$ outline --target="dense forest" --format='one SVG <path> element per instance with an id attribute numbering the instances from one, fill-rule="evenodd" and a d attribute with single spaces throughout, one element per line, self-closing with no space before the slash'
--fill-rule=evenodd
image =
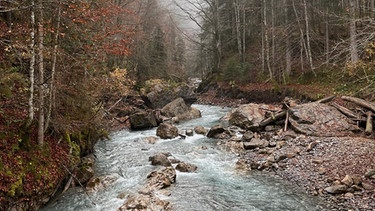
<path id="1" fill-rule="evenodd" d="M 356 0 L 344 1 L 308 1 L 304 0 L 262 1 L 247 1 L 235 0 L 231 1 L 209 0 L 195 2 L 185 1 L 194 6 L 198 12 L 198 17 L 187 11 L 200 27 L 202 32 L 199 36 L 200 61 L 197 70 L 201 71 L 203 75 L 212 74 L 220 79 L 239 81 L 238 74 L 242 75 L 241 80 L 256 82 L 261 79 L 283 83 L 289 83 L 291 78 L 305 74 L 315 77 L 320 73 L 335 73 L 338 78 L 355 75 L 360 72 L 365 77 L 357 79 L 366 83 L 371 77 L 373 54 L 373 35 L 374 1 L 360 1 Z"/>
<path id="2" fill-rule="evenodd" d="M 178 0 L 169 2 L 153 0 L 138 1 L 134 0 L 0 0 L 0 205 L 2 210 L 20 202 L 30 205 L 52 194 L 70 172 L 71 167 L 77 165 L 79 157 L 92 152 L 95 141 L 107 135 L 108 128 L 104 121 L 106 103 L 115 101 L 121 96 L 126 96 L 142 89 L 146 81 L 152 79 L 162 79 L 171 83 L 185 82 L 189 77 L 200 77 L 207 84 L 218 81 L 230 84 L 250 84 L 261 83 L 282 84 L 324 82 L 335 87 L 334 93 L 342 91 L 354 95 L 373 97 L 375 77 L 374 63 L 375 49 L 375 0 L 229 0 Z M 183 29 L 187 18 L 194 26 L 194 31 Z"/>

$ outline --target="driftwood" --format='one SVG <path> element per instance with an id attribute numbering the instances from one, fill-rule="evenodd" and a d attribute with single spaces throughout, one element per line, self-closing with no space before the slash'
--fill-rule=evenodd
<path id="1" fill-rule="evenodd" d="M 289 112 L 286 112 L 286 116 L 284 126 L 284 132 L 287 131 L 288 127 L 289 117 Z"/>
<path id="2" fill-rule="evenodd" d="M 366 108 L 372 110 L 374 113 L 375 111 L 375 104 L 372 103 L 359 98 L 352 97 L 346 96 L 342 96 L 342 98 L 343 100 L 351 102 Z"/>
<path id="3" fill-rule="evenodd" d="M 358 117 L 358 115 L 353 112 L 345 107 L 342 106 L 336 103 L 332 103 L 333 108 L 334 107 L 342 113 L 350 118 L 352 118 L 357 119 Z"/>
<path id="4" fill-rule="evenodd" d="M 367 119 L 366 123 L 365 134 L 368 135 L 372 134 L 373 130 L 373 116 L 372 112 L 368 111 L 370 112 L 367 112 Z"/>
<path id="5" fill-rule="evenodd" d="M 260 126 L 262 127 L 267 125 L 275 121 L 284 117 L 285 115 L 286 117 L 287 112 L 286 110 L 284 111 L 279 112 L 274 115 L 272 115 L 272 116 L 265 119 L 259 123 L 259 127 Z"/>
<path id="6" fill-rule="evenodd" d="M 325 98 L 323 98 L 321 99 L 314 102 L 321 103 L 326 103 L 331 101 L 337 96 L 333 95 Z"/>
<path id="7" fill-rule="evenodd" d="M 362 126 L 362 129 L 359 130 L 362 131 L 367 135 L 370 135 L 374 133 L 373 119 L 375 115 L 375 104 L 362 99 L 353 97 L 345 96 L 341 97 L 343 100 L 351 102 L 361 107 L 361 111 L 355 111 L 333 102 L 331 102 L 336 96 L 333 95 L 316 101 L 313 103 L 326 103 L 330 102 L 330 106 L 334 107 L 341 113 L 351 120 L 350 124 L 357 123 L 356 127 Z M 284 100 L 283 104 L 282 111 L 276 112 L 278 113 L 273 112 L 272 116 L 265 118 L 259 123 L 259 127 L 263 128 L 264 127 L 271 124 L 278 124 L 277 121 L 281 122 L 283 119 L 284 126 L 282 131 L 287 131 L 289 124 L 291 120 L 290 118 L 292 106 L 289 105 L 289 101 Z M 291 128 L 297 132 L 308 134 L 309 131 L 304 130 L 299 124 L 293 124 Z M 339 125 L 339 122 L 336 123 Z"/>
<path id="8" fill-rule="evenodd" d="M 286 110 L 281 111 L 272 116 L 265 119 L 260 122 L 259 125 L 261 127 L 263 127 L 282 118 L 286 117 L 284 131 L 288 130 L 287 129 L 287 127 L 289 116 L 288 110 L 290 107 L 287 102 L 284 102 L 284 104 L 286 108 Z M 319 100 L 314 102 L 320 103 L 324 103 L 332 101 L 335 97 L 335 95 L 333 95 Z"/>

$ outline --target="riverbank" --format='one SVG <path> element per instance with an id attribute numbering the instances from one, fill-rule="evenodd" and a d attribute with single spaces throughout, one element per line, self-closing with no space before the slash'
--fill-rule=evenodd
<path id="1" fill-rule="evenodd" d="M 247 150 L 242 152 L 238 163 L 238 167 L 248 172 L 255 171 L 265 171 L 272 175 L 278 176 L 304 188 L 310 194 L 319 197 L 325 201 L 330 210 L 373 210 L 375 206 L 375 181 L 371 174 L 371 170 L 375 169 L 375 142 L 373 137 L 365 137 L 360 134 L 354 136 L 338 137 L 315 137 L 292 133 L 287 139 L 280 138 L 280 146 L 276 147 L 275 146 L 262 149 Z M 230 95 L 230 91 L 224 91 L 220 89 L 211 89 L 199 96 L 198 103 L 233 107 L 250 102 L 245 99 L 251 99 L 251 92 L 241 94 L 247 98 Z M 332 191 L 332 188 L 341 188 L 346 188 L 343 190 Z M 273 103 L 268 98 L 269 103 L 275 104 L 280 101 L 275 100 Z M 273 159 L 277 156 L 281 159 L 276 162 Z M 275 134 L 276 135 L 286 137 L 285 134 Z M 280 94 L 280 98 L 285 97 Z"/>

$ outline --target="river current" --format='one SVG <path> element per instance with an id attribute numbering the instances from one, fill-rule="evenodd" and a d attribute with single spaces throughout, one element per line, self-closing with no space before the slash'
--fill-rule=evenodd
<path id="1" fill-rule="evenodd" d="M 156 135 L 156 129 L 140 131 L 134 131 L 124 130 L 111 134 L 110 140 L 100 141 L 95 148 L 95 153 L 97 160 L 95 167 L 96 176 L 111 175 L 118 179 L 103 190 L 88 194 L 79 187 L 69 189 L 65 194 L 41 210 L 50 211 L 115 211 L 124 203 L 125 199 L 121 199 L 120 195 L 125 195 L 135 193 L 145 184 L 146 176 L 157 167 L 151 165 L 147 158 L 161 152 L 170 152 L 176 159 L 199 166 L 195 173 L 182 173 L 177 171 L 176 183 L 169 188 L 170 196 L 158 196 L 170 202 L 175 210 L 180 211 L 238 210 L 261 211 L 319 211 L 323 209 L 319 200 L 303 192 L 303 189 L 281 180 L 260 172 L 251 172 L 247 174 L 236 172 L 235 167 L 237 156 L 219 149 L 216 140 L 208 138 L 202 135 L 195 135 L 184 139 L 178 138 L 171 140 L 158 140 L 156 144 L 149 144 L 144 138 Z M 218 123 L 220 118 L 227 113 L 230 109 L 215 106 L 199 105 L 192 105 L 202 112 L 203 117 L 176 125 L 182 131 L 199 125 L 209 128 Z"/>

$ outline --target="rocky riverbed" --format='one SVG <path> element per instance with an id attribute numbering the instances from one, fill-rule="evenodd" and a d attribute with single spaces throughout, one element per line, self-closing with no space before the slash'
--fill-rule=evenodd
<path id="1" fill-rule="evenodd" d="M 268 172 L 272 175 L 288 180 L 304 188 L 309 194 L 320 197 L 326 201 L 328 207 L 332 210 L 375 210 L 375 141 L 372 136 L 365 136 L 362 132 L 343 134 L 329 134 L 329 136 L 322 137 L 296 133 L 290 129 L 284 132 L 282 127 L 274 128 L 269 127 L 267 131 L 247 134 L 243 131 L 245 137 L 249 137 L 250 142 L 244 142 L 244 138 L 240 139 L 233 138 L 228 140 L 224 138 L 222 142 L 223 149 L 234 151 L 240 154 L 240 158 L 238 162 L 238 169 L 246 172 L 257 171 L 264 171 Z M 240 99 L 213 97 L 216 94 L 210 93 L 211 94 L 201 95 L 197 102 L 219 105 L 237 106 L 243 103 Z"/>
<path id="2" fill-rule="evenodd" d="M 243 151 L 238 162 L 238 167 L 243 170 L 250 171 L 258 170 L 270 172 L 272 174 L 279 176 L 305 188 L 308 193 L 319 196 L 325 199 L 331 210 L 373 210 L 375 207 L 375 185 L 374 181 L 375 157 L 375 144 L 374 140 L 358 137 L 314 137 L 302 135 L 281 135 L 279 141 L 265 147 L 257 147 L 254 149 Z"/>

